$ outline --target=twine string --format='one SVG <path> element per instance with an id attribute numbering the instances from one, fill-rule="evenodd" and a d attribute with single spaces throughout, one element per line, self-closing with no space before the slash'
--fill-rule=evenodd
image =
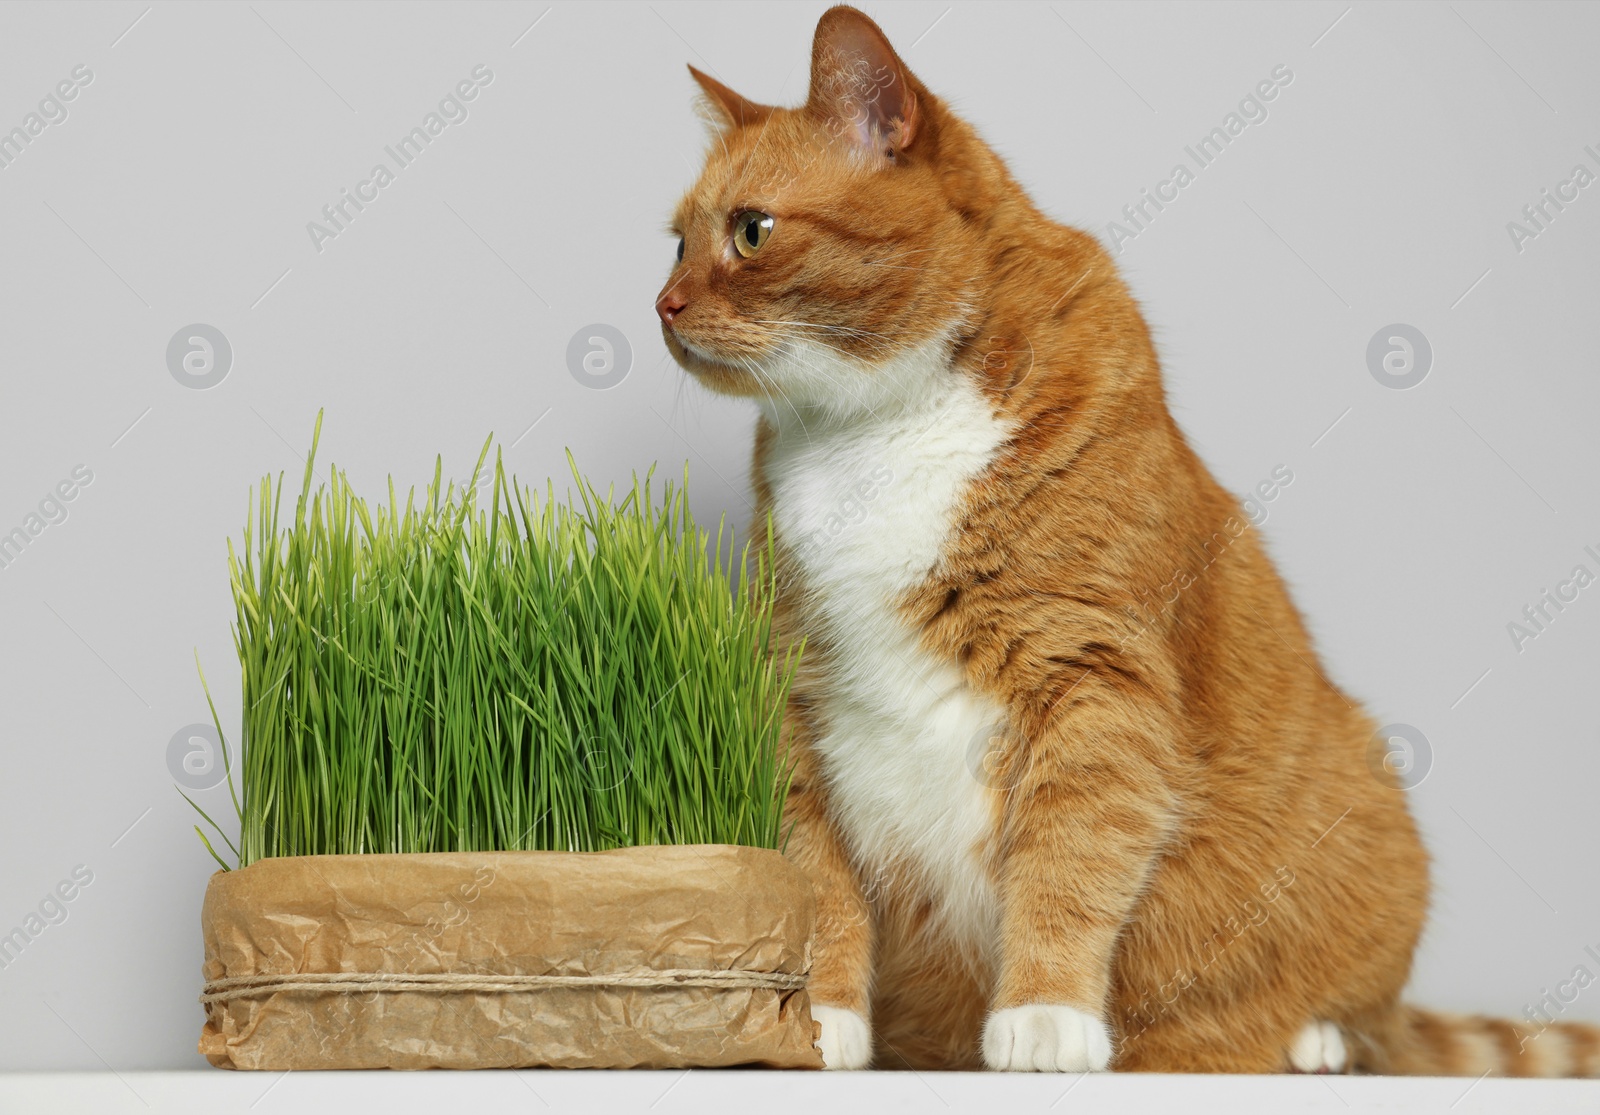
<path id="1" fill-rule="evenodd" d="M 461 973 L 367 973 L 357 972 L 264 974 L 207 980 L 198 1001 L 207 1004 L 293 991 L 352 992 L 509 992 L 558 987 L 647 988 L 702 987 L 742 989 L 798 990 L 806 986 L 806 973 L 692 969 L 663 969 L 599 975 L 537 975 Z"/>

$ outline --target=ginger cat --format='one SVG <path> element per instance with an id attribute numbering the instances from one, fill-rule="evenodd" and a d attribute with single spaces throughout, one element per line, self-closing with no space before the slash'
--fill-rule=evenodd
<path id="1" fill-rule="evenodd" d="M 680 261 L 656 303 L 667 347 L 696 380 L 759 404 L 753 484 L 777 531 L 782 631 L 809 640 L 787 718 L 796 764 L 788 852 L 813 878 L 821 913 L 810 990 L 827 1067 L 1273 1072 L 1277 1070 L 1552 1075 L 1600 1072 L 1600 1029 L 1564 1023 L 1537 1037 L 1514 1023 L 1431 1014 L 1399 1004 L 1428 901 L 1427 863 L 1401 789 L 1368 768 L 1374 722 L 1320 673 L 1305 629 L 1239 505 L 1195 456 L 1166 408 L 1157 356 L 1137 306 L 1096 239 L 1046 218 L 977 134 L 920 83 L 865 14 L 836 6 L 816 28 L 808 101 L 796 110 L 754 104 L 691 67 L 716 135 L 702 175 L 675 212 Z"/>

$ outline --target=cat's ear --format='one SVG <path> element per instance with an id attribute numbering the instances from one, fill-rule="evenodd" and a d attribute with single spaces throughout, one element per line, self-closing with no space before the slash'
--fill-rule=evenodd
<path id="1" fill-rule="evenodd" d="M 912 146 L 922 128 L 922 111 L 914 80 L 874 20 L 854 8 L 840 5 L 825 12 L 818 24 L 814 38 L 808 108 L 828 121 L 830 131 L 860 147 L 889 155 Z"/>
<path id="2" fill-rule="evenodd" d="M 724 128 L 764 122 L 774 111 L 773 107 L 759 104 L 748 100 L 713 78 L 690 65 L 688 70 L 703 92 L 702 104 L 710 121 L 715 125 Z"/>

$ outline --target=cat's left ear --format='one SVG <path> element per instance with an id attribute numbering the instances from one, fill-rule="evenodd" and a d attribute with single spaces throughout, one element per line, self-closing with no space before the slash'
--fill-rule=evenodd
<path id="1" fill-rule="evenodd" d="M 826 12 L 818 23 L 813 44 L 811 82 L 807 108 L 826 119 L 832 133 L 845 138 L 857 146 L 894 158 L 896 152 L 910 148 L 924 129 L 922 106 L 915 81 L 875 22 L 856 9 L 841 5 Z"/>
<path id="2" fill-rule="evenodd" d="M 715 122 L 724 127 L 736 127 L 763 122 L 775 111 L 773 107 L 759 104 L 748 100 L 713 78 L 690 65 L 689 71 L 704 93 L 703 103 Z"/>

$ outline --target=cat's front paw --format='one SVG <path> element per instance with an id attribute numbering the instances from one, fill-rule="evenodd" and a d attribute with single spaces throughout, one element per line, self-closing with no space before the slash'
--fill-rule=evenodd
<path id="1" fill-rule="evenodd" d="M 820 1025 L 820 1035 L 815 1044 L 822 1054 L 825 1069 L 859 1070 L 867 1067 L 871 1059 L 872 1047 L 871 1031 L 866 1019 L 852 1009 L 813 1003 L 811 1007 L 812 1018 Z"/>
<path id="2" fill-rule="evenodd" d="M 982 1055 L 989 1069 L 1001 1071 L 1044 1071 L 1067 1072 L 1102 1071 L 1108 1068 L 1112 1050 L 1109 1031 L 1105 1024 L 1091 1015 L 1070 1006 L 1036 1004 L 1002 1009 L 991 1014 L 985 1024 L 982 1041 Z"/>

